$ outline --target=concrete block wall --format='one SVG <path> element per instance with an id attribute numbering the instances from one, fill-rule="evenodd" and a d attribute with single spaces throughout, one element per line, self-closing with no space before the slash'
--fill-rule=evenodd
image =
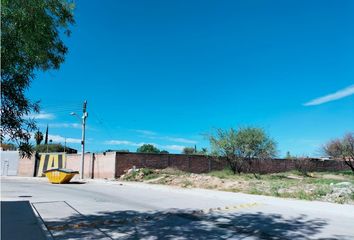
<path id="1" fill-rule="evenodd" d="M 81 154 L 67 154 L 66 157 L 66 166 L 65 168 L 71 169 L 75 171 L 81 171 Z M 88 153 L 85 154 L 84 167 L 84 177 L 87 178 L 91 178 L 93 172 L 92 165 L 92 154 Z"/>
<path id="2" fill-rule="evenodd" d="M 105 178 L 110 179 L 115 178 L 116 160 L 116 152 L 108 152 L 106 153 L 86 153 L 84 163 L 84 177 L 87 178 L 101 178 L 101 179 Z M 80 172 L 81 154 L 67 154 L 66 168 L 72 169 Z"/>
<path id="3" fill-rule="evenodd" d="M 33 154 L 31 158 L 21 158 L 20 156 L 18 163 L 18 170 L 17 175 L 20 176 L 28 177 L 32 177 L 34 176 L 35 164 L 35 157 Z"/>
<path id="4" fill-rule="evenodd" d="M 109 152 L 105 153 L 98 153 L 94 154 L 94 159 L 93 157 L 94 165 L 93 163 L 94 169 L 93 174 L 93 178 L 104 178 L 111 179 L 115 178 L 116 174 L 115 175 L 116 163 L 116 153 L 114 152 Z"/>

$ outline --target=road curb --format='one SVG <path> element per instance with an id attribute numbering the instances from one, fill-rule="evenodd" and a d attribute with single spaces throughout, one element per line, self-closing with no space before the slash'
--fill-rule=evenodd
<path id="1" fill-rule="evenodd" d="M 39 214 L 36 209 L 33 205 L 33 203 L 29 204 L 31 205 L 33 211 L 39 225 L 42 231 L 46 238 L 46 239 L 50 240 L 54 240 L 54 239 L 51 233 L 47 227 L 46 226 L 43 220 Z"/>

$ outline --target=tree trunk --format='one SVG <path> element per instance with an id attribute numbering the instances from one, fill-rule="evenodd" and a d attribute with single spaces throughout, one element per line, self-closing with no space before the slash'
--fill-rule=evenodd
<path id="1" fill-rule="evenodd" d="M 344 160 L 344 161 L 351 169 L 354 174 L 354 166 L 352 161 L 350 160 Z"/>

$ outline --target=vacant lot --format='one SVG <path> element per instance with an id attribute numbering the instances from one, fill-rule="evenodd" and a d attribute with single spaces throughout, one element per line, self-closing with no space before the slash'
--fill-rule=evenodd
<path id="1" fill-rule="evenodd" d="M 192 174 L 173 169 L 154 170 L 143 168 L 135 171 L 131 171 L 127 174 L 123 175 L 121 179 L 129 181 L 140 181 L 157 184 L 163 184 L 177 186 L 187 188 L 198 188 L 215 189 L 224 191 L 239 192 L 288 198 L 293 198 L 309 200 L 317 200 L 338 203 L 354 204 L 354 176 L 350 171 L 336 172 L 312 172 L 305 175 L 295 171 L 281 173 L 261 175 L 246 174 L 234 175 L 230 170 L 218 171 L 212 172 L 208 174 Z"/>

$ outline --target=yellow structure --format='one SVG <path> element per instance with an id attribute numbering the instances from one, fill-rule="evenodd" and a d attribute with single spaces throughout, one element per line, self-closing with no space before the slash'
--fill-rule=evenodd
<path id="1" fill-rule="evenodd" d="M 43 176 L 45 172 L 46 171 L 54 168 L 55 169 L 60 168 L 58 169 L 65 168 L 66 166 L 66 154 L 64 153 L 40 153 L 39 156 L 40 156 L 38 165 L 37 166 L 37 176 Z"/>
<path id="2" fill-rule="evenodd" d="M 78 171 L 74 171 L 69 169 L 61 169 L 57 168 L 55 169 L 51 169 L 44 172 L 44 173 L 51 183 L 60 184 L 64 183 L 68 183 L 75 175 L 79 173 Z"/>

